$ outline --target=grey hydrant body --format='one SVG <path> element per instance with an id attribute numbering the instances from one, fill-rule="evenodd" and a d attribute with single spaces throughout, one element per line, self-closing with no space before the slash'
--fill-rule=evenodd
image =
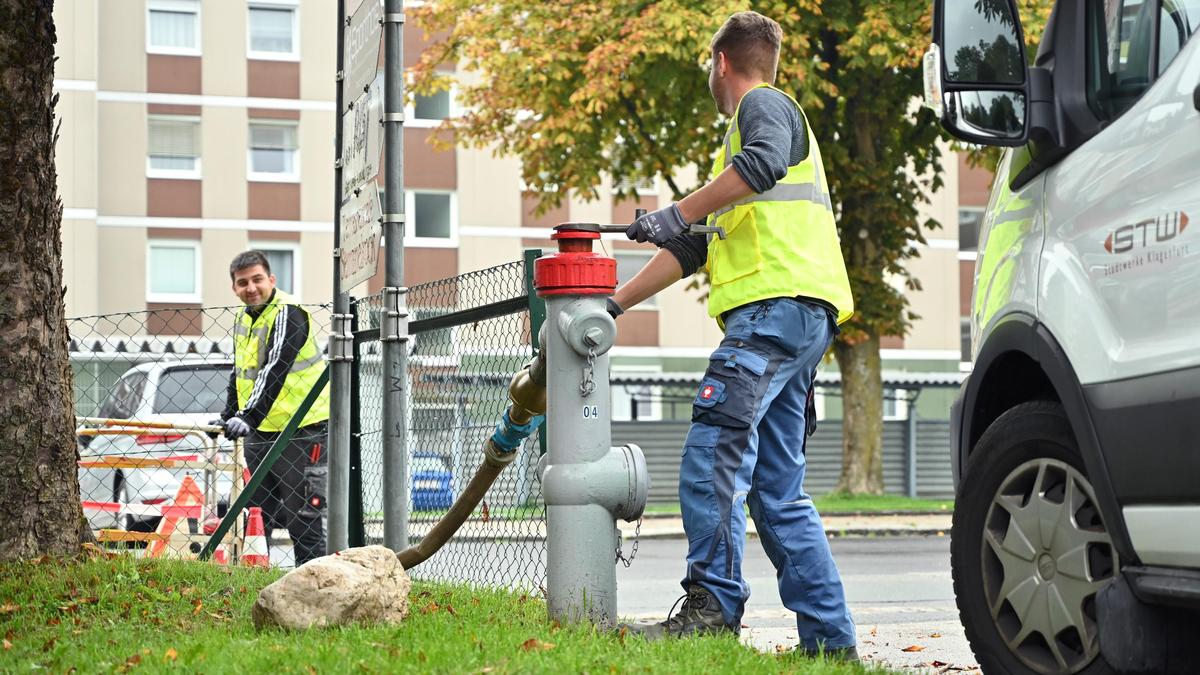
<path id="1" fill-rule="evenodd" d="M 636 520 L 643 511 L 649 484 L 643 455 L 637 446 L 611 447 L 609 373 L 609 350 L 615 341 L 616 327 L 605 308 L 606 295 L 554 295 L 547 297 L 546 336 L 542 346 L 546 351 L 548 418 L 548 450 L 540 470 L 547 509 L 548 545 L 548 610 L 551 618 L 566 621 L 586 620 L 606 628 L 614 625 L 617 617 L 615 552 L 619 535 L 614 518 Z"/>

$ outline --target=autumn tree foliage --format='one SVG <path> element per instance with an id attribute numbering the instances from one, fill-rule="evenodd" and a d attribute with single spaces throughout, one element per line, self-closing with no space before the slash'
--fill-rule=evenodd
<path id="1" fill-rule="evenodd" d="M 822 148 L 857 310 L 833 348 L 842 375 L 844 447 L 840 490 L 858 493 L 882 492 L 882 398 L 880 337 L 905 334 L 914 317 L 905 294 L 921 287 L 905 266 L 938 223 L 919 217 L 918 209 L 941 184 L 940 132 L 932 115 L 916 106 L 922 87 L 920 59 L 930 40 L 931 0 L 806 0 L 747 2 L 723 0 L 568 0 L 533 4 L 522 0 L 438 0 L 412 10 L 417 22 L 437 42 L 414 67 L 416 90 L 426 93 L 449 84 L 437 65 L 452 61 L 468 74 L 458 81 L 458 98 L 466 112 L 444 123 L 458 143 L 521 158 L 526 182 L 550 208 L 571 192 L 594 198 L 605 174 L 615 180 L 661 176 L 677 200 L 700 184 L 681 184 L 678 175 L 705 176 L 726 124 L 715 111 L 703 69 L 712 35 L 730 14 L 749 8 L 778 20 L 785 34 L 777 86 L 798 97 Z M 1048 5 L 1050 0 L 1020 0 L 1026 5 Z"/>

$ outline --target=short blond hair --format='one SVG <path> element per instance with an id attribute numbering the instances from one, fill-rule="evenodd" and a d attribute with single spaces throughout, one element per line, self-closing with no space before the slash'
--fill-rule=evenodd
<path id="1" fill-rule="evenodd" d="M 783 32 L 779 24 L 772 19 L 753 11 L 744 11 L 732 15 L 715 34 L 711 43 L 711 48 L 714 58 L 717 52 L 724 52 L 733 70 L 745 76 L 758 76 L 768 83 L 775 83 Z"/>

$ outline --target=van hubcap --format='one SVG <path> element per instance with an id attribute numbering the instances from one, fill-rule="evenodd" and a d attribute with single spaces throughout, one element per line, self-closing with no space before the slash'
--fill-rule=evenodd
<path id="1" fill-rule="evenodd" d="M 1087 666 L 1099 654 L 1095 593 L 1113 579 L 1118 567 L 1117 555 L 1099 514 L 1092 488 L 1082 473 L 1062 461 L 1042 458 L 1023 463 L 1006 477 L 991 502 L 985 524 L 981 555 L 984 591 L 995 626 L 1007 646 L 1026 666 L 1039 673 L 1074 673 Z"/>

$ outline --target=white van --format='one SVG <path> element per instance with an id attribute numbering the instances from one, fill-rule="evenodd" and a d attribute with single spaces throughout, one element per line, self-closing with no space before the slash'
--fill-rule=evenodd
<path id="1" fill-rule="evenodd" d="M 964 384 L 953 412 L 954 467 L 958 490 L 952 535 L 954 585 L 960 613 L 975 655 L 987 673 L 1200 672 L 1200 414 L 1200 38 L 1200 0 L 1057 0 L 1032 67 L 1026 61 L 1023 34 L 1014 0 L 934 0 L 934 44 L 925 57 L 926 100 L 949 133 L 969 143 L 1009 147 L 999 165 L 982 227 L 972 303 L 973 372 Z"/>

